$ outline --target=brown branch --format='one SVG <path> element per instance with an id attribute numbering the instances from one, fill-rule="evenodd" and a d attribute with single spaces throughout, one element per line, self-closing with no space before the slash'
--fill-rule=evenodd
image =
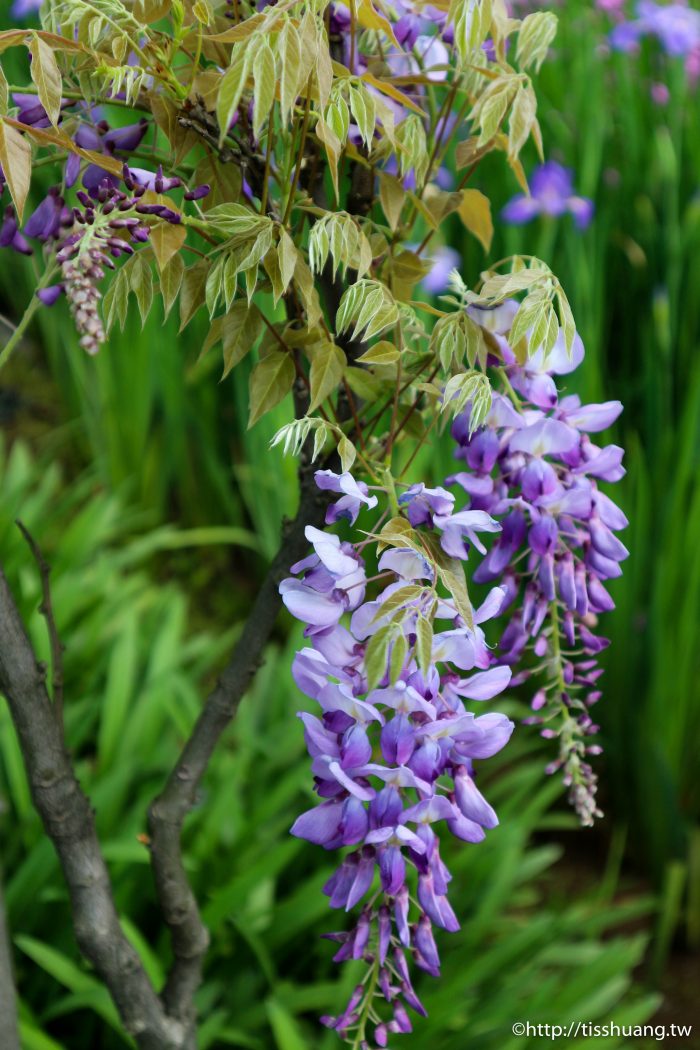
<path id="1" fill-rule="evenodd" d="M 280 607 L 279 583 L 288 574 L 290 566 L 309 551 L 304 529 L 309 525 L 322 526 L 327 500 L 314 484 L 313 468 L 302 466 L 300 504 L 295 518 L 284 526 L 281 546 L 268 571 L 229 662 L 206 701 L 192 732 L 162 792 L 151 805 L 148 816 L 152 864 L 158 897 L 171 935 L 174 960 L 163 994 L 166 1009 L 192 1032 L 195 1024 L 193 995 L 201 980 L 202 968 L 209 938 L 200 916 L 198 905 L 187 878 L 182 859 L 181 836 L 185 818 L 195 803 L 198 789 L 216 745 L 233 718 L 240 702 L 260 665 Z"/>
<path id="2" fill-rule="evenodd" d="M 30 548 L 39 569 L 42 588 L 42 600 L 39 610 L 46 620 L 51 652 L 52 690 L 52 698 L 55 712 L 59 725 L 63 728 L 63 695 L 64 687 L 63 664 L 63 648 L 57 628 L 53 608 L 50 584 L 51 566 L 46 561 L 38 544 L 21 521 L 17 519 L 16 524 Z"/>
<path id="3" fill-rule="evenodd" d="M 77 781 L 43 676 L 4 574 L 0 567 L 0 688 L 6 697 L 19 742 L 34 804 L 47 834 L 56 849 L 69 892 L 76 939 L 81 950 L 109 989 L 127 1031 L 133 1036 L 141 1050 L 193 1050 L 193 1043 L 187 1043 L 184 1025 L 168 1016 L 144 969 L 139 956 L 122 931 L 114 903 L 109 876 L 97 836 L 92 807 Z"/>
<path id="4" fill-rule="evenodd" d="M 0 1022 L 3 1050 L 21 1050 L 17 1022 L 17 997 L 13 971 L 11 945 L 5 913 L 0 871 Z"/>

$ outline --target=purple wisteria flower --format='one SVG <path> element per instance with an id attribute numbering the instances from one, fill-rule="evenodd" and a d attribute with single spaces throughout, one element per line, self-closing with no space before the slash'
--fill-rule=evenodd
<path id="1" fill-rule="evenodd" d="M 440 962 L 433 929 L 457 930 L 460 926 L 447 898 L 451 875 L 440 856 L 440 827 L 466 842 L 478 843 L 499 820 L 481 792 L 475 762 L 495 755 L 508 742 L 514 723 L 499 713 L 477 714 L 467 708 L 467 701 L 485 702 L 504 690 L 512 677 L 509 666 L 493 666 L 481 624 L 498 614 L 506 594 L 496 586 L 467 622 L 452 597 L 438 592 L 439 560 L 432 539 L 466 557 L 465 538 L 480 547 L 476 532 L 501 528 L 485 511 L 454 511 L 455 497 L 445 490 L 411 486 L 401 498 L 412 540 L 386 547 L 378 557 L 375 593 L 369 596 L 364 549 L 322 529 L 306 528 L 314 553 L 291 568 L 294 575 L 279 585 L 285 606 L 304 623 L 307 645 L 296 653 L 292 672 L 298 688 L 319 706 L 319 715 L 300 711 L 319 803 L 296 819 L 291 833 L 328 850 L 350 849 L 324 888 L 333 908 L 361 911 L 351 930 L 327 935 L 339 946 L 334 960 L 365 959 L 369 979 L 356 987 L 342 1015 L 321 1020 L 358 1046 L 369 1046 L 367 1025 L 373 1026 L 373 1046 L 386 1047 L 391 1035 L 412 1031 L 407 1007 L 422 1016 L 426 1011 L 414 991 L 407 961 L 438 977 Z M 315 477 L 320 487 L 343 494 L 327 520 L 337 520 L 340 505 L 353 523 L 361 506 L 373 507 L 377 500 L 349 475 L 320 470 Z M 380 1015 L 382 1000 L 390 1009 Z"/>
<path id="2" fill-rule="evenodd" d="M 590 223 L 594 213 L 594 204 L 592 200 L 576 195 L 573 190 L 573 175 L 571 170 L 554 161 L 548 161 L 535 169 L 530 180 L 531 195 L 518 194 L 502 209 L 502 216 L 505 222 L 516 225 L 525 224 L 541 214 L 556 218 L 568 212 L 573 216 L 576 226 L 583 231 Z"/>
<path id="3" fill-rule="evenodd" d="M 546 358 L 541 350 L 520 367 L 504 336 L 497 336 L 512 396 L 495 394 L 487 424 L 471 434 L 467 413 L 454 421 L 453 434 L 459 446 L 456 455 L 467 467 L 447 480 L 466 491 L 472 511 L 485 512 L 501 523 L 502 530 L 473 575 L 474 582 L 498 584 L 508 594 L 505 604 L 514 610 L 499 644 L 498 661 L 517 670 L 512 682 L 523 683 L 535 674 L 546 676 L 532 698 L 533 717 L 528 720 L 542 726 L 542 736 L 559 739 L 559 754 L 547 772 L 562 769 L 572 802 L 584 824 L 591 824 L 600 813 L 595 800 L 596 778 L 587 758 L 601 749 L 589 740 L 597 731 L 588 711 L 599 699 L 597 655 L 609 642 L 593 633 L 600 615 L 615 607 L 604 583 L 622 574 L 620 564 L 629 554 L 615 533 L 628 525 L 624 514 L 600 488 L 600 482 L 615 482 L 623 476 L 622 449 L 615 445 L 599 446 L 591 436 L 609 427 L 623 410 L 619 400 L 583 406 L 577 395 L 560 396 L 553 376 L 570 372 L 583 357 L 583 347 L 577 336 L 568 355 L 562 333 Z M 535 671 L 524 661 L 531 653 L 536 661 Z"/>

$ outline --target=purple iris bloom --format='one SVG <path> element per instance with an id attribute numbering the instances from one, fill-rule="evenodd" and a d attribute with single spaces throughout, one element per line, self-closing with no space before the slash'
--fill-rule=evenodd
<path id="1" fill-rule="evenodd" d="M 656 37 L 665 51 L 671 56 L 687 56 L 700 46 L 700 12 L 681 3 L 659 4 L 646 0 L 642 0 L 637 6 L 637 18 L 614 27 L 610 35 L 610 43 L 616 50 L 629 51 L 635 50 L 641 37 L 650 35 Z"/>
<path id="2" fill-rule="evenodd" d="M 575 195 L 573 191 L 573 175 L 571 170 L 554 161 L 549 161 L 535 169 L 530 181 L 531 196 L 520 194 L 514 197 L 502 210 L 502 216 L 505 222 L 516 225 L 525 224 L 540 215 L 558 217 L 569 212 L 573 217 L 577 227 L 583 231 L 590 223 L 594 213 L 594 204 L 592 200 Z"/>

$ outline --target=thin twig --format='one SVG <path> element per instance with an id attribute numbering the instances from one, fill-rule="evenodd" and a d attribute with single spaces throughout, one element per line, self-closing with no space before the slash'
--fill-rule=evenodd
<path id="1" fill-rule="evenodd" d="M 53 608 L 50 581 L 51 566 L 44 558 L 41 548 L 21 520 L 16 520 L 16 524 L 28 545 L 39 569 L 42 588 L 42 601 L 38 609 L 46 620 L 51 652 L 51 664 L 52 698 L 57 721 L 63 732 L 63 703 L 64 697 L 63 648 L 58 631 Z"/>

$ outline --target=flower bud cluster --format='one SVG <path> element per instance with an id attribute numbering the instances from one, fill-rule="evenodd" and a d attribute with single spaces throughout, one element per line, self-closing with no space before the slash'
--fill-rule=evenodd
<path id="1" fill-rule="evenodd" d="M 308 527 L 307 535 L 314 552 L 291 568 L 294 575 L 279 586 L 285 605 L 305 626 L 307 645 L 294 656 L 293 676 L 300 689 L 320 707 L 320 715 L 300 711 L 319 803 L 296 820 L 291 833 L 330 850 L 349 850 L 324 889 L 333 908 L 361 911 L 351 930 L 329 935 L 339 946 L 334 960 L 363 959 L 368 965 L 367 975 L 340 1016 L 322 1019 L 356 1046 L 375 1046 L 386 1047 L 391 1035 L 412 1030 L 407 1007 L 420 1014 L 426 1013 L 413 988 L 408 962 L 437 977 L 441 969 L 433 928 L 455 931 L 460 926 L 447 898 L 451 875 L 441 857 L 439 831 L 444 825 L 455 837 L 476 844 L 497 824 L 497 815 L 479 790 L 474 762 L 495 755 L 509 740 L 514 724 L 501 713 L 474 714 L 466 702 L 488 700 L 505 689 L 512 675 L 509 666 L 493 666 L 481 624 L 498 614 L 505 595 L 495 587 L 477 611 L 458 610 L 454 597 L 438 593 L 439 568 L 467 556 L 469 546 L 482 547 L 477 533 L 500 528 L 486 512 L 453 513 L 454 499 L 448 491 L 415 485 L 401 497 L 409 519 L 394 519 L 394 529 L 382 531 L 376 574 L 368 579 L 366 559 L 375 542 L 344 543 L 335 532 Z M 354 524 L 361 507 L 373 508 L 378 500 L 349 475 L 320 470 L 315 477 L 320 488 L 339 493 L 339 500 L 327 510 L 327 525 L 344 517 Z"/>
<path id="2" fill-rule="evenodd" d="M 95 355 L 106 337 L 98 307 L 101 294 L 96 284 L 104 277 L 104 270 L 100 264 L 101 254 L 93 247 L 76 259 L 68 258 L 62 264 L 63 286 L 80 340 L 80 345 L 91 355 Z"/>

